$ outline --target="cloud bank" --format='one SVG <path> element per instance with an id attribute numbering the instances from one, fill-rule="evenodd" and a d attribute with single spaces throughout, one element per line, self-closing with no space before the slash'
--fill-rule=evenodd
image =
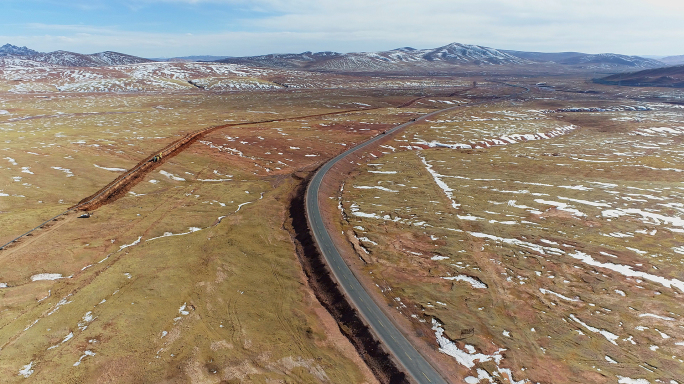
<path id="1" fill-rule="evenodd" d="M 405 46 L 423 48 L 440 46 L 454 41 L 506 49 L 537 51 L 580 51 L 592 53 L 611 52 L 630 54 L 684 54 L 684 3 L 662 0 L 576 0 L 571 2 L 552 0 L 480 0 L 476 2 L 460 0 L 347 0 L 343 2 L 330 0 L 194 0 L 82 1 L 78 0 L 60 8 L 72 13 L 66 19 L 77 22 L 66 24 L 45 18 L 12 26 L 0 27 L 0 39 L 40 50 L 63 49 L 86 53 L 108 50 L 116 50 L 147 57 L 207 54 L 240 56 L 280 52 L 301 52 L 307 50 L 363 51 L 384 50 Z M 105 24 L 102 14 L 109 14 L 114 22 Z"/>

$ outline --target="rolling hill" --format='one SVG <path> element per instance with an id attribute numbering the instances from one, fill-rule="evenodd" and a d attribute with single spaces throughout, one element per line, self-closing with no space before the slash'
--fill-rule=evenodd
<path id="1" fill-rule="evenodd" d="M 599 79 L 593 80 L 597 83 L 612 85 L 639 86 L 658 87 L 669 87 L 684 88 L 684 64 L 677 66 L 652 69 L 629 73 L 625 73 L 613 75 Z"/>
<path id="2" fill-rule="evenodd" d="M 679 65 L 684 64 L 684 55 L 679 55 L 675 56 L 671 56 L 665 57 L 659 60 L 669 65 Z"/>
<path id="3" fill-rule="evenodd" d="M 650 59 L 637 56 L 630 56 L 610 53 L 598 54 L 589 54 L 577 52 L 544 53 L 540 52 L 502 51 L 520 58 L 537 62 L 541 62 L 552 63 L 589 69 L 608 69 L 639 68 L 646 69 L 662 67 L 666 64 L 658 60 Z"/>

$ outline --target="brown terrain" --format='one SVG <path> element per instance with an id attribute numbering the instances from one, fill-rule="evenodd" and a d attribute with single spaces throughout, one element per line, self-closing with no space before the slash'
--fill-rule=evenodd
<path id="1" fill-rule="evenodd" d="M 257 69 L 227 64 L 145 63 L 125 67 L 4 70 L 0 90 L 0 126 L 4 140 L 0 162 L 0 241 L 3 245 L 55 215 L 68 211 L 0 251 L 0 374 L 5 382 L 317 382 L 347 383 L 400 382 L 407 379 L 343 298 L 311 242 L 302 208 L 304 188 L 313 171 L 341 151 L 422 114 L 449 106 L 463 106 L 393 135 L 334 173 L 327 183 L 327 219 L 339 246 L 369 292 L 430 362 L 452 383 L 676 382 L 681 375 L 681 266 L 682 242 L 681 167 L 682 114 L 670 90 L 621 88 L 592 83 L 576 75 L 518 79 L 506 73 L 498 77 L 348 75 Z"/>

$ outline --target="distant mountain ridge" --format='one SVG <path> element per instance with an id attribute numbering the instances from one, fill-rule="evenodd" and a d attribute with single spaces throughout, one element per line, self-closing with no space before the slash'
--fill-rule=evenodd
<path id="1" fill-rule="evenodd" d="M 226 56 L 204 55 L 193 55 L 191 56 L 187 56 L 164 58 L 151 58 L 150 60 L 162 62 L 187 62 L 208 61 L 217 61 L 228 58 L 233 56 Z"/>
<path id="2" fill-rule="evenodd" d="M 663 62 L 637 56 L 631 56 L 608 53 L 604 54 L 589 54 L 578 52 L 549 53 L 502 50 L 481 46 L 455 43 L 432 49 L 416 49 L 409 46 L 388 51 L 351 53 L 325 52 L 306 52 L 298 54 L 274 54 L 244 57 L 234 57 L 218 61 L 220 62 L 272 68 L 300 69 L 334 71 L 377 71 L 442 69 L 463 66 L 491 66 L 547 64 L 555 64 L 576 69 L 646 69 L 666 66 Z"/>
<path id="3" fill-rule="evenodd" d="M 151 62 L 152 60 L 111 51 L 107 51 L 93 54 L 82 54 L 66 51 L 56 51 L 47 53 L 43 53 L 24 47 L 20 47 L 9 44 L 5 44 L 0 49 L 0 63 L 7 65 L 16 65 L 39 66 L 40 63 L 55 66 L 78 67 L 87 67 L 110 66 L 135 64 L 140 63 Z"/>
<path id="4" fill-rule="evenodd" d="M 569 65 L 602 68 L 631 67 L 636 68 L 654 68 L 666 66 L 663 62 L 653 59 L 645 58 L 638 56 L 630 56 L 610 53 L 598 54 L 589 54 L 576 52 L 543 53 L 537 52 L 504 51 L 512 55 L 530 60 L 540 62 L 551 62 L 563 65 Z"/>
<path id="5" fill-rule="evenodd" d="M 400 48 L 388 51 L 374 52 L 345 53 L 331 52 L 306 52 L 299 54 L 273 54 L 258 56 L 228 58 L 218 62 L 277 68 L 341 71 L 364 71 L 443 68 L 458 65 L 486 65 L 527 64 L 528 60 L 513 56 L 495 49 L 481 46 L 456 43 L 452 43 L 447 45 L 433 49 L 417 49 L 409 47 Z"/>
<path id="6" fill-rule="evenodd" d="M 441 47 L 428 49 L 418 49 L 410 47 L 403 47 L 387 51 L 342 53 L 329 51 L 319 52 L 305 52 L 297 54 L 272 54 L 243 57 L 208 56 L 190 56 L 159 60 L 184 61 L 210 61 L 268 68 L 344 72 L 420 72 L 447 71 L 461 68 L 466 70 L 481 67 L 505 68 L 509 66 L 520 69 L 537 70 L 541 64 L 547 70 L 591 70 L 630 71 L 663 67 L 668 65 L 661 61 L 637 56 L 631 56 L 608 53 L 602 54 L 589 54 L 578 52 L 568 52 L 550 53 L 501 50 L 482 46 L 457 43 L 452 43 Z M 109 51 L 92 54 L 82 54 L 66 51 L 43 53 L 28 48 L 6 44 L 0 48 L 0 66 L 22 66 L 33 67 L 42 66 L 91 67 L 125 65 L 151 62 L 155 60 Z M 662 61 L 675 63 L 684 62 L 684 56 L 671 56 Z"/>
<path id="7" fill-rule="evenodd" d="M 684 64 L 684 55 L 679 55 L 675 56 L 670 56 L 659 59 L 661 61 L 669 65 L 679 65 Z"/>
<path id="8" fill-rule="evenodd" d="M 108 51 L 92 54 L 81 54 L 65 51 L 54 51 L 56 52 L 44 53 L 30 57 L 30 59 L 52 65 L 74 67 L 88 67 L 107 66 L 124 65 L 151 62 L 151 60 L 129 55 L 116 52 Z"/>
<path id="9" fill-rule="evenodd" d="M 4 44 L 0 49 L 0 57 L 11 56 L 31 56 L 39 54 L 39 52 L 33 50 L 26 47 L 21 47 L 10 44 Z"/>

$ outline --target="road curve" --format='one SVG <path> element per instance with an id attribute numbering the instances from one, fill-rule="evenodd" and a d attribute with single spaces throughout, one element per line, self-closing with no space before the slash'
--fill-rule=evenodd
<path id="1" fill-rule="evenodd" d="M 411 125 L 441 113 L 452 110 L 484 104 L 497 100 L 485 100 L 483 101 L 455 106 L 435 111 L 393 128 L 340 154 L 322 166 L 312 178 L 307 188 L 305 200 L 306 213 L 309 226 L 312 231 L 315 241 L 338 282 L 366 322 L 380 339 L 389 351 L 404 368 L 407 373 L 418 383 L 433 383 L 446 384 L 447 382 L 408 341 L 405 337 L 387 317 L 366 291 L 340 255 L 324 225 L 319 206 L 319 189 L 326 174 L 334 165 L 348 156 L 363 149 L 368 146 Z M 499 83 L 507 86 L 525 89 L 521 94 L 530 92 L 529 87 L 492 80 L 486 80 L 492 82 Z M 512 98 L 520 94 L 514 94 L 502 99 Z"/>
<path id="2" fill-rule="evenodd" d="M 314 239 L 338 282 L 366 322 L 372 329 L 389 351 L 404 368 L 407 373 L 418 383 L 433 383 L 446 384 L 447 382 L 425 359 L 386 316 L 365 290 L 342 258 L 325 227 L 319 208 L 319 189 L 326 174 L 336 163 L 344 159 L 351 154 L 361 150 L 379 140 L 408 126 L 437 114 L 461 107 L 455 106 L 430 113 L 414 120 L 400 125 L 340 154 L 321 167 L 313 177 L 307 188 L 306 195 L 306 211 L 309 225 L 313 233 Z"/>

